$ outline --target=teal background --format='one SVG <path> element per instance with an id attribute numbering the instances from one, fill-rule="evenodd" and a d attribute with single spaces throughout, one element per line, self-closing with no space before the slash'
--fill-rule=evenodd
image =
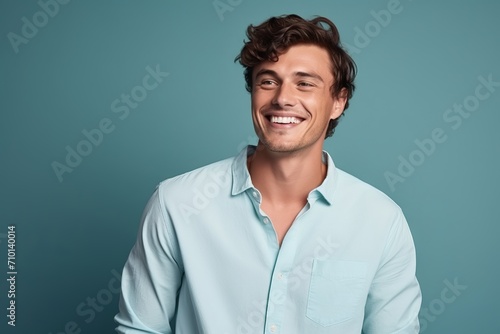
<path id="1" fill-rule="evenodd" d="M 222 0 L 231 9 L 218 16 L 212 1 L 72 1 L 59 7 L 59 12 L 15 53 L 7 35 L 10 31 L 21 35 L 22 17 L 32 18 L 41 8 L 37 2 L 7 0 L 0 3 L 0 60 L 1 156 L 0 269 L 6 275 L 7 225 L 17 225 L 17 327 L 6 326 L 7 280 L 0 279 L 0 333 L 64 333 L 72 320 L 82 333 L 112 333 L 119 295 L 109 292 L 108 285 L 120 271 L 134 242 L 143 207 L 158 181 L 235 154 L 245 143 L 256 143 L 250 116 L 249 94 L 245 91 L 241 66 L 232 62 L 242 46 L 246 26 L 283 13 L 296 13 L 308 18 L 319 13 L 334 20 L 345 43 L 355 47 L 356 28 L 363 30 L 373 18 L 371 11 L 386 9 L 389 1 L 306 1 Z M 422 333 L 497 333 L 500 306 L 498 220 L 500 86 L 455 130 L 443 118 L 445 111 L 474 93 L 480 76 L 500 82 L 499 3 L 494 1 L 452 1 L 400 0 L 401 11 L 363 47 L 352 53 L 359 69 L 356 93 L 333 138 L 328 139 L 325 145 L 339 167 L 382 190 L 402 206 L 412 230 L 418 254 L 418 276 L 423 292 L 423 308 L 431 310 Z M 115 127 L 60 183 L 51 166 L 53 161 L 64 163 L 67 145 L 73 148 L 84 138 L 82 130 L 92 130 L 103 118 L 109 118 Z M 407 158 L 417 147 L 414 141 L 429 138 L 433 129 L 442 128 L 448 138 L 392 191 L 383 174 L 387 172 L 397 173 L 400 155 Z M 157 66 L 170 75 L 122 120 L 111 109 L 111 103 L 142 83 L 146 66 Z M 456 281 L 468 287 L 450 304 L 439 301 L 446 283 Z M 86 299 L 107 296 L 113 297 L 99 306 L 91 321 Z M 76 313 L 81 302 L 86 315 Z"/>

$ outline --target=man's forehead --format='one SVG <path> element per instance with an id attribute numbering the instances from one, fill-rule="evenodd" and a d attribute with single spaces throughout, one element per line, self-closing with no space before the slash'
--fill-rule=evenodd
<path id="1" fill-rule="evenodd" d="M 332 64 L 328 53 L 325 49 L 315 45 L 305 44 L 307 45 L 298 45 L 290 47 L 284 52 L 278 55 L 276 61 L 265 61 L 259 64 L 254 68 L 253 75 L 255 77 L 264 74 L 279 76 L 282 75 L 287 75 L 299 77 L 309 77 L 319 79 L 323 81 L 327 80 L 332 76 L 331 72 Z"/>

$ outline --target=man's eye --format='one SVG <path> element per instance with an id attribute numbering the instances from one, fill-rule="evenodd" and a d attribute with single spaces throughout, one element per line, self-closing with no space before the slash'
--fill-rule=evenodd
<path id="1" fill-rule="evenodd" d="M 271 80 L 262 80 L 261 83 L 261 85 L 272 85 L 275 83 Z"/>
<path id="2" fill-rule="evenodd" d="M 273 80 L 260 80 L 257 85 L 261 87 L 263 89 L 274 89 L 275 86 L 276 88 L 277 83 Z"/>
<path id="3" fill-rule="evenodd" d="M 298 85 L 302 87 L 313 87 L 314 85 L 308 82 L 299 82 L 299 84 Z"/>

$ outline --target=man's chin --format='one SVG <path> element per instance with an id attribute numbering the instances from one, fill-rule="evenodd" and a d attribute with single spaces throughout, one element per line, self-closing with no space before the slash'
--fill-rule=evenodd
<path id="1" fill-rule="evenodd" d="M 301 146 L 295 143 L 271 142 L 263 142 L 261 141 L 259 146 L 261 150 L 264 150 L 269 152 L 270 153 L 279 154 L 294 153 L 300 150 Z"/>

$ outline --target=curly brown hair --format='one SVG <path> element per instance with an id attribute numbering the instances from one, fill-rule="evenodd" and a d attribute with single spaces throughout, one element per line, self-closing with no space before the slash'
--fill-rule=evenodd
<path id="1" fill-rule="evenodd" d="M 249 25 L 246 32 L 248 40 L 244 45 L 240 53 L 235 59 L 245 68 L 244 73 L 247 91 L 251 93 L 253 84 L 252 79 L 252 73 L 255 66 L 265 61 L 278 61 L 278 57 L 291 47 L 298 44 L 312 44 L 324 48 L 330 56 L 334 81 L 331 90 L 332 96 L 336 98 L 345 93 L 346 101 L 344 111 L 349 107 L 349 100 L 352 96 L 355 88 L 354 81 L 357 69 L 354 61 L 341 46 L 339 33 L 335 25 L 327 18 L 318 16 L 308 21 L 299 16 L 293 14 L 271 18 L 257 26 Z M 344 112 L 338 118 L 330 120 L 325 138 L 332 136 L 335 128 Z"/>

